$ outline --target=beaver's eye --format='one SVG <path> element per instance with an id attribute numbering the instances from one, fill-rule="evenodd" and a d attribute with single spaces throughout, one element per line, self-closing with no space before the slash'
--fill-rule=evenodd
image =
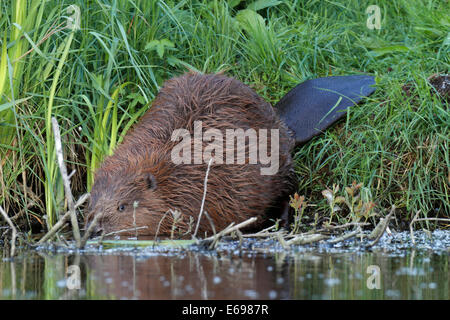
<path id="1" fill-rule="evenodd" d="M 123 211 L 125 210 L 125 206 L 126 205 L 122 204 L 118 206 L 118 210 L 122 212 Z"/>

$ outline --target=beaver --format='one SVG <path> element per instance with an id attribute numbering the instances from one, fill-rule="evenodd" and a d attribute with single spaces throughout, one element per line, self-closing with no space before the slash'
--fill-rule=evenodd
<path id="1" fill-rule="evenodd" d="M 199 235 L 206 235 L 253 217 L 259 218 L 253 228 L 263 228 L 269 221 L 287 214 L 289 196 L 298 186 L 291 154 L 294 147 L 309 140 L 345 114 L 341 112 L 372 92 L 373 77 L 367 76 L 328 77 L 306 81 L 291 90 L 274 108 L 247 85 L 236 79 L 222 74 L 202 74 L 190 72 L 166 81 L 149 109 L 125 137 L 112 156 L 107 157 L 95 173 L 90 202 L 85 220 L 87 226 L 96 215 L 100 215 L 94 233 L 108 233 L 121 231 L 121 235 L 147 235 L 170 236 L 175 231 L 180 236 L 192 234 L 202 205 L 204 214 L 198 226 Z M 240 140 L 241 150 L 237 149 Z"/>

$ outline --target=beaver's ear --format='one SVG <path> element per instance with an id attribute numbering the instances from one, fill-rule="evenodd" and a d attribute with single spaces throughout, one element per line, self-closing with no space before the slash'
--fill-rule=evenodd
<path id="1" fill-rule="evenodd" d="M 157 182 L 155 177 L 150 173 L 145 173 L 145 180 L 147 187 L 151 190 L 156 189 L 157 185 Z"/>

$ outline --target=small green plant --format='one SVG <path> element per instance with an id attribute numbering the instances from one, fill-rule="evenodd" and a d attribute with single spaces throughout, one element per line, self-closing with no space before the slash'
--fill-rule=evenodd
<path id="1" fill-rule="evenodd" d="M 170 239 L 173 239 L 174 237 L 174 233 L 177 228 L 177 224 L 182 222 L 183 218 L 183 217 L 180 211 L 178 210 L 170 210 L 170 212 L 172 216 L 172 225 L 171 230 Z"/>
<path id="2" fill-rule="evenodd" d="M 307 203 L 304 196 L 300 196 L 296 193 L 295 192 L 294 197 L 290 196 L 290 203 L 289 201 L 290 207 L 294 208 L 294 223 L 292 227 L 292 233 L 296 233 L 300 232 L 300 228 L 302 221 L 303 216 L 306 206 L 307 208 Z"/>
<path id="3" fill-rule="evenodd" d="M 364 197 L 361 196 L 362 183 L 357 183 L 353 181 L 350 187 L 345 187 L 345 192 L 343 196 L 338 194 L 340 189 L 339 185 L 333 184 L 332 190 L 328 189 L 322 191 L 322 194 L 327 201 L 330 209 L 330 216 L 328 224 L 331 224 L 334 214 L 339 212 L 343 212 L 338 218 L 338 220 L 344 219 L 344 222 L 360 222 L 363 217 L 365 222 L 371 217 L 375 215 L 374 208 L 375 208 L 375 204 L 370 198 L 367 191 Z M 350 220 L 344 217 L 344 208 L 340 208 L 344 203 L 348 209 Z"/>
<path id="4" fill-rule="evenodd" d="M 350 211 L 350 215 L 352 218 L 353 222 L 360 222 L 363 217 L 365 222 L 371 217 L 375 215 L 374 209 L 376 205 L 368 196 L 369 192 L 365 192 L 363 196 L 361 191 L 365 190 L 362 183 L 357 184 L 354 180 L 351 186 L 345 188 L 345 193 L 343 203 L 344 201 Z"/>
<path id="5" fill-rule="evenodd" d="M 152 40 L 145 46 L 145 50 L 146 50 L 150 51 L 155 50 L 160 58 L 162 59 L 164 55 L 165 52 L 171 50 L 176 50 L 175 47 L 174 43 L 167 39 L 163 39 L 159 40 Z"/>
<path id="6" fill-rule="evenodd" d="M 342 209 L 337 205 L 340 203 L 344 202 L 345 198 L 337 196 L 337 194 L 340 189 L 339 185 L 333 184 L 333 188 L 330 190 L 331 189 L 326 189 L 322 191 L 322 194 L 327 201 L 328 204 L 330 209 L 330 217 L 328 223 L 330 224 L 332 221 L 335 212 L 341 211 Z"/>

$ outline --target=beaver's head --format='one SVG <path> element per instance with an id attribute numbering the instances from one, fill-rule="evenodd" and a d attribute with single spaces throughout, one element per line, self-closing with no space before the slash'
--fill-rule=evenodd
<path id="1" fill-rule="evenodd" d="M 154 166 L 146 166 L 144 162 L 126 163 L 110 162 L 106 161 L 102 167 L 96 172 L 94 184 L 91 191 L 91 198 L 86 219 L 86 227 L 87 229 L 97 215 L 95 230 L 95 234 L 104 234 L 114 233 L 118 235 L 165 235 L 170 232 L 172 217 L 169 206 L 165 197 L 168 193 L 165 186 L 168 174 Z"/>

